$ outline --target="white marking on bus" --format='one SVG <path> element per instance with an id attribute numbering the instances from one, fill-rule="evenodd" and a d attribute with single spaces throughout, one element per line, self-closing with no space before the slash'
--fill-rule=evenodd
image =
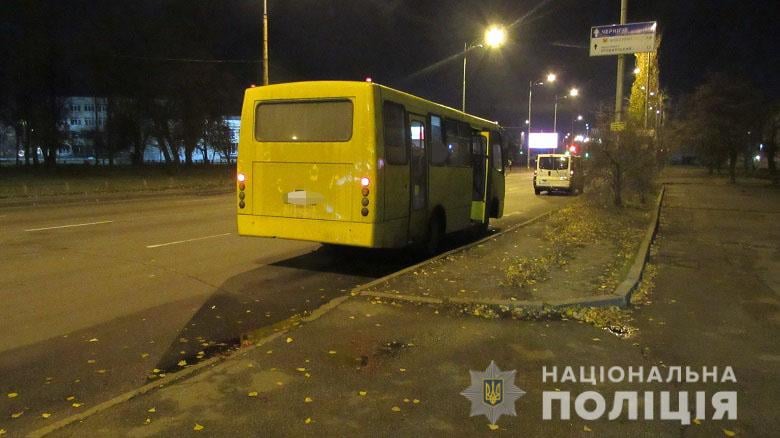
<path id="1" fill-rule="evenodd" d="M 150 249 L 179 244 L 208 239 L 227 236 L 233 233 L 222 233 L 224 234 L 213 235 L 195 238 L 177 241 L 158 244 L 151 245 L 147 245 L 145 248 Z"/>
<path id="2" fill-rule="evenodd" d="M 105 224 L 111 223 L 114 221 L 99 221 L 97 222 L 85 223 L 77 224 L 73 224 L 58 226 L 47 227 L 30 229 L 24 230 L 27 232 L 32 232 L 48 230 L 59 229 L 79 227 L 94 225 Z"/>

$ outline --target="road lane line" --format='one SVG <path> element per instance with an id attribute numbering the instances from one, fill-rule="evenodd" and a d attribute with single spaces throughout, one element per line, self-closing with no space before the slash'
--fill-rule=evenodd
<path id="1" fill-rule="evenodd" d="M 59 229 L 79 227 L 95 225 L 112 223 L 114 221 L 100 221 L 96 222 L 76 224 L 73 224 L 58 226 L 47 227 L 30 229 L 26 229 L 25 232 L 32 232 L 48 230 Z"/>
<path id="2" fill-rule="evenodd" d="M 147 249 L 151 249 L 184 243 L 214 238 L 227 236 L 233 233 L 222 233 L 224 234 L 213 235 L 195 238 L 177 241 L 158 244 L 150 245 L 145 246 Z"/>

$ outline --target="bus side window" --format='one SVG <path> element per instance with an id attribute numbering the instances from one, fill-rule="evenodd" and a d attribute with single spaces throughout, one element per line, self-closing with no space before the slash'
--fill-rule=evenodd
<path id="1" fill-rule="evenodd" d="M 502 171 L 504 167 L 503 151 L 502 146 L 502 139 L 500 133 L 496 131 L 490 131 L 491 146 L 491 159 L 493 168 L 498 171 Z"/>
<path id="2" fill-rule="evenodd" d="M 383 105 L 384 144 L 387 162 L 392 165 L 407 164 L 407 150 L 405 122 L 405 111 L 403 106 L 386 100 Z"/>
<path id="3" fill-rule="evenodd" d="M 447 161 L 447 165 L 461 167 L 470 166 L 471 162 L 471 129 L 469 125 L 465 123 L 447 119 L 445 122 L 445 138 L 448 156 Z"/>
<path id="4" fill-rule="evenodd" d="M 493 168 L 497 171 L 502 172 L 503 168 L 502 149 L 500 143 L 493 143 L 491 146 L 491 159 Z"/>
<path id="5" fill-rule="evenodd" d="M 449 155 L 447 145 L 444 140 L 444 135 L 441 117 L 436 115 L 430 115 L 430 127 L 431 164 L 437 166 L 443 166 L 447 164 L 448 156 Z"/>

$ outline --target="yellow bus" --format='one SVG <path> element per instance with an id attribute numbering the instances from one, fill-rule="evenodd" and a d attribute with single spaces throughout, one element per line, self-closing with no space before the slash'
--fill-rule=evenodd
<path id="1" fill-rule="evenodd" d="M 237 222 L 239 235 L 305 240 L 331 244 L 378 248 L 397 248 L 415 244 L 430 252 L 434 252 L 444 234 L 472 227 L 487 228 L 488 219 L 502 217 L 504 200 L 504 171 L 501 130 L 498 124 L 412 95 L 370 82 L 334 81 L 313 81 L 254 87 L 246 90 L 242 109 L 237 166 Z"/>

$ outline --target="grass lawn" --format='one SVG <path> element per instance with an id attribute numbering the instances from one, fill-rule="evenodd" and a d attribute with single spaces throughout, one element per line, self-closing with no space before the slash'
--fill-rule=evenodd
<path id="1" fill-rule="evenodd" d="M 73 165 L 58 167 L 54 169 L 38 168 L 0 168 L 0 199 L 20 199 L 80 195 L 85 196 L 108 193 L 154 192 L 170 190 L 202 190 L 206 191 L 223 190 L 228 191 L 232 189 L 235 173 L 235 165 L 196 165 L 189 168 L 172 169 L 159 166 L 146 166 L 139 168 L 126 167 L 82 166 Z"/>

